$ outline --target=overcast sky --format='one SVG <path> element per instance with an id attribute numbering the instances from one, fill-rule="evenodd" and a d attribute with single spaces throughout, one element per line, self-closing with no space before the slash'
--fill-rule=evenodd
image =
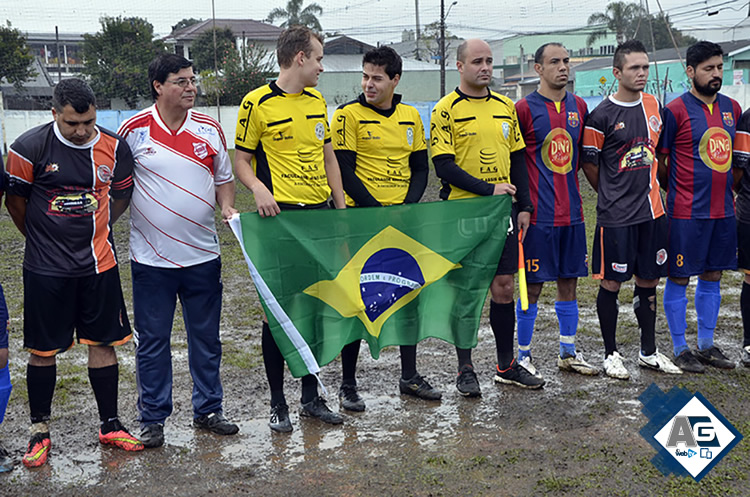
<path id="1" fill-rule="evenodd" d="M 169 34 L 172 25 L 184 18 L 210 18 L 212 14 L 211 0 L 19 0 L 2 0 L 0 7 L 0 22 L 9 20 L 13 26 L 28 32 L 54 32 L 55 26 L 63 33 L 95 33 L 100 27 L 98 20 L 102 15 L 144 17 L 152 23 L 157 34 Z M 447 17 L 447 28 L 457 36 L 496 39 L 518 33 L 546 31 L 584 26 L 590 13 L 603 11 L 610 0 L 527 0 L 522 2 L 502 0 L 459 0 Z M 324 31 L 339 31 L 371 43 L 379 41 L 399 41 L 403 29 L 413 29 L 415 24 L 415 0 L 318 0 L 324 11 L 321 21 Z M 681 29 L 706 29 L 719 27 L 726 31 L 739 24 L 749 27 L 748 10 L 749 0 L 661 0 L 661 6 Z M 285 5 L 287 0 L 244 1 L 232 0 L 215 0 L 216 18 L 246 18 L 263 20 L 272 8 Z M 419 4 L 420 24 L 424 25 L 439 19 L 440 0 L 417 0 Z M 650 12 L 659 12 L 657 0 L 649 0 Z M 715 11 L 719 13 L 710 17 L 706 14 Z M 445 0 L 447 8 L 454 0 Z"/>

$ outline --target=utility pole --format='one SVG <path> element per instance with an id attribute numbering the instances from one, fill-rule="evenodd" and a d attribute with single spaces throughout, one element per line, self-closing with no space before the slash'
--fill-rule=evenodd
<path id="1" fill-rule="evenodd" d="M 415 57 L 417 60 L 421 60 L 420 55 L 419 46 L 421 35 L 420 31 L 419 8 L 419 0 L 415 0 L 415 7 L 416 29 L 416 42 L 415 44 L 416 48 L 415 53 Z"/>
<path id="2" fill-rule="evenodd" d="M 212 21 L 213 35 L 214 69 L 214 76 L 218 86 L 218 80 L 219 76 L 218 69 L 217 53 L 216 30 L 215 3 L 215 0 L 212 0 Z M 216 100 L 217 114 L 217 121 L 221 124 L 220 105 L 220 94 L 221 93 L 217 92 Z"/>
<path id="3" fill-rule="evenodd" d="M 440 98 L 445 97 L 445 17 L 444 0 L 441 0 L 440 3 Z"/>
<path id="4" fill-rule="evenodd" d="M 58 77 L 58 83 L 60 83 L 61 79 L 61 71 L 62 65 L 60 48 L 59 37 L 58 26 L 55 26 L 56 48 L 57 55 Z"/>

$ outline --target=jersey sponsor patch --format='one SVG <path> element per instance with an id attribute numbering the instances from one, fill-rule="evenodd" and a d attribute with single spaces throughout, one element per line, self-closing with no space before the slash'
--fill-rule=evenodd
<path id="1" fill-rule="evenodd" d="M 651 168 L 654 161 L 654 154 L 650 147 L 643 143 L 636 143 L 621 157 L 619 170 L 620 172 L 629 171 L 645 168 Z"/>
<path id="2" fill-rule="evenodd" d="M 409 146 L 413 146 L 414 136 L 414 131 L 412 127 L 407 127 L 406 131 L 406 135 L 407 143 Z"/>
<path id="3" fill-rule="evenodd" d="M 98 208 L 99 203 L 95 195 L 91 191 L 77 194 L 65 194 L 57 195 L 50 201 L 49 208 L 50 212 L 62 215 L 87 215 L 95 212 Z"/>
<path id="4" fill-rule="evenodd" d="M 50 172 L 54 173 L 59 172 L 59 165 L 56 163 L 52 163 L 45 166 L 45 172 Z"/>
<path id="5" fill-rule="evenodd" d="M 502 131 L 503 135 L 506 140 L 509 138 L 510 130 L 510 124 L 507 122 L 502 122 Z"/>
<path id="6" fill-rule="evenodd" d="M 628 268 L 628 264 L 626 263 L 619 263 L 613 262 L 612 265 L 612 270 L 619 273 L 626 273 Z"/>
<path id="7" fill-rule="evenodd" d="M 656 261 L 657 265 L 663 265 L 667 260 L 667 253 L 666 249 L 661 248 L 657 253 L 656 256 Z"/>
<path id="8" fill-rule="evenodd" d="M 718 172 L 725 173 L 730 170 L 732 155 L 732 142 L 731 138 L 725 129 L 717 127 L 710 127 L 703 135 L 699 143 L 699 151 L 702 161 L 710 168 Z"/>
<path id="9" fill-rule="evenodd" d="M 542 147 L 542 161 L 548 169 L 555 173 L 562 174 L 566 174 L 572 170 L 572 160 L 573 154 L 572 139 L 569 133 L 565 129 L 559 128 L 554 128 L 545 138 Z"/>

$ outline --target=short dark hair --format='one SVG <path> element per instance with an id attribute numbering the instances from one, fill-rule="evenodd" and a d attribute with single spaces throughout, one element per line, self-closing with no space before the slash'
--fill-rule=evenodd
<path id="1" fill-rule="evenodd" d="M 296 55 L 300 51 L 304 52 L 305 56 L 309 57 L 313 49 L 312 40 L 315 37 L 323 46 L 324 42 L 323 37 L 318 33 L 305 26 L 295 25 L 283 31 L 279 37 L 277 43 L 276 53 L 279 66 L 283 68 L 287 68 L 291 66 Z"/>
<path id="2" fill-rule="evenodd" d="M 459 61 L 464 62 L 464 57 L 467 46 L 468 40 L 464 40 L 457 48 L 457 53 L 456 57 L 458 62 Z"/>
<path id="3" fill-rule="evenodd" d="M 390 47 L 386 46 L 381 46 L 370 50 L 364 54 L 362 62 L 363 64 L 368 63 L 378 66 L 383 66 L 385 72 L 391 80 L 397 75 L 401 76 L 402 72 L 402 59 L 396 51 Z"/>
<path id="4" fill-rule="evenodd" d="M 544 52 L 547 46 L 554 46 L 564 48 L 564 44 L 557 42 L 549 42 L 540 46 L 536 51 L 534 55 L 534 62 L 539 64 L 543 63 Z"/>
<path id="5" fill-rule="evenodd" d="M 185 68 L 192 67 L 193 63 L 184 57 L 174 54 L 160 54 L 149 64 L 148 71 L 148 75 L 152 98 L 157 101 L 158 95 L 153 84 L 156 81 L 163 84 L 170 74 L 175 74 Z"/>
<path id="6" fill-rule="evenodd" d="M 92 105 L 96 108 L 96 100 L 94 92 L 86 82 L 77 78 L 69 78 L 61 81 L 56 85 L 53 94 L 52 104 L 57 112 L 61 112 L 65 106 L 71 105 L 76 112 L 80 114 L 87 112 Z"/>
<path id="7" fill-rule="evenodd" d="M 688 48 L 686 56 L 686 65 L 695 68 L 703 62 L 715 56 L 723 56 L 724 54 L 723 50 L 720 45 L 709 41 L 699 41 Z"/>
<path id="8" fill-rule="evenodd" d="M 632 39 L 624 42 L 616 48 L 613 59 L 613 66 L 621 70 L 625 61 L 625 56 L 632 53 L 644 53 L 648 55 L 648 52 L 642 42 L 636 39 Z"/>

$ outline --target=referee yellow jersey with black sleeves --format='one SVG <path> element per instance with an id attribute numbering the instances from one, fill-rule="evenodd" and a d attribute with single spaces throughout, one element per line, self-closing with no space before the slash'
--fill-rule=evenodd
<path id="1" fill-rule="evenodd" d="M 412 177 L 410 158 L 413 153 L 426 150 L 426 145 L 423 125 L 418 112 L 414 107 L 400 103 L 400 95 L 394 95 L 393 106 L 387 110 L 381 110 L 367 103 L 363 95 L 358 99 L 343 105 L 335 111 L 332 121 L 333 148 L 337 151 L 347 151 L 356 153 L 355 173 L 370 194 L 382 205 L 390 205 L 404 203 Z M 355 200 L 346 195 L 347 205 L 354 206 Z"/>
<path id="2" fill-rule="evenodd" d="M 514 104 L 509 98 L 488 90 L 487 96 L 477 97 L 469 96 L 456 89 L 438 102 L 432 112 L 430 134 L 431 154 L 434 160 L 440 156 L 452 157 L 460 168 L 469 175 L 488 184 L 510 183 L 510 154 L 525 148 Z M 457 199 L 475 197 L 480 195 L 459 188 L 442 178 L 443 187 L 439 196 L 444 199 Z"/>
<path id="3" fill-rule="evenodd" d="M 236 130 L 235 145 L 237 149 L 254 154 L 253 164 L 255 175 L 272 193 L 277 203 L 312 205 L 325 202 L 331 193 L 327 180 L 324 164 L 324 144 L 330 141 L 330 129 L 328 124 L 326 103 L 321 94 L 313 88 L 307 88 L 297 94 L 286 93 L 273 82 L 247 93 L 241 104 Z"/>

